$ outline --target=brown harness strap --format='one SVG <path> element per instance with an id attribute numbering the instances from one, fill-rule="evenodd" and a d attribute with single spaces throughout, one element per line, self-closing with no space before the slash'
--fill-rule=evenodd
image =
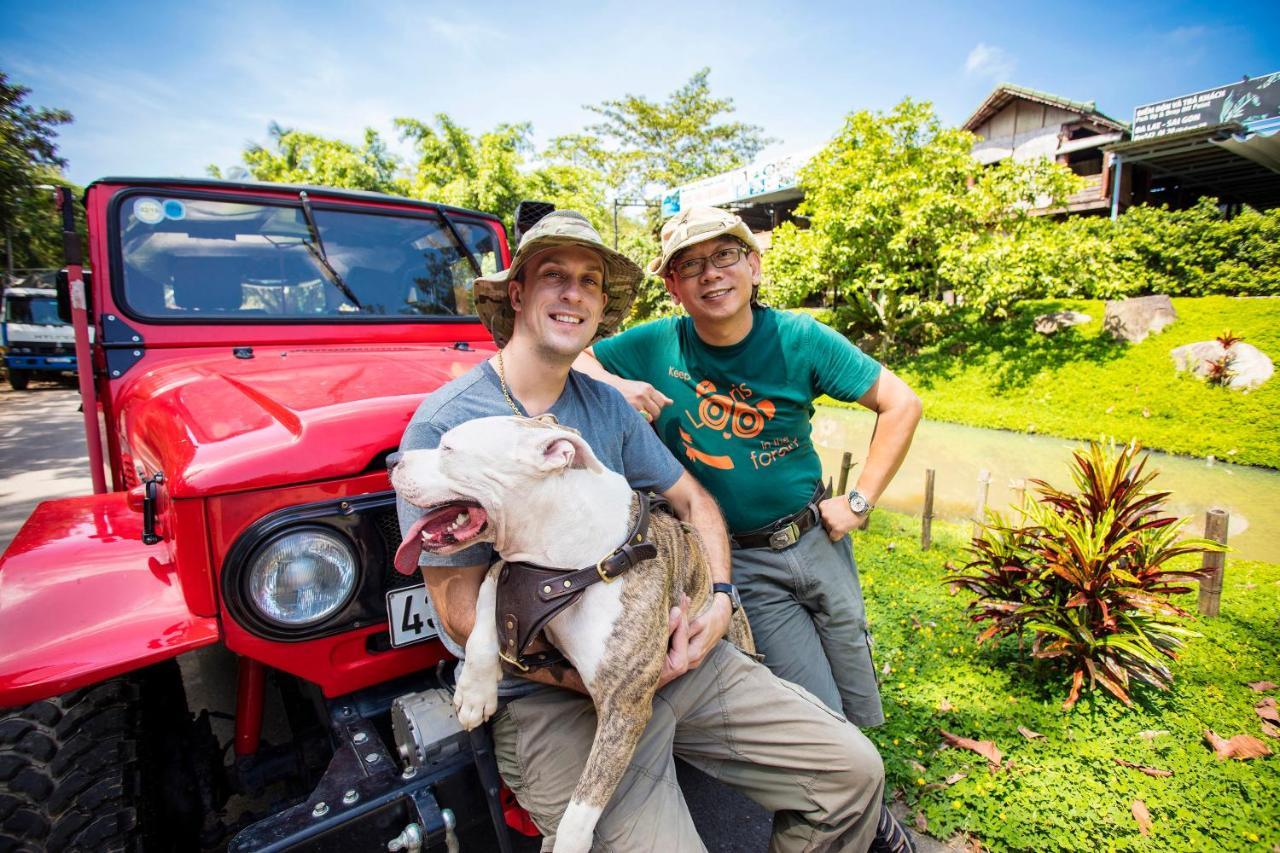
<path id="1" fill-rule="evenodd" d="M 634 518 L 625 542 L 595 564 L 577 570 L 547 567 L 525 562 L 506 563 L 499 573 L 497 584 L 497 622 L 500 658 L 521 671 L 547 666 L 564 661 L 563 656 L 551 646 L 543 634 L 543 629 L 560 611 L 577 601 L 585 588 L 597 582 L 610 582 L 639 563 L 657 556 L 657 548 L 648 538 L 650 515 L 653 510 L 671 510 L 664 498 L 635 492 L 632 508 Z"/>

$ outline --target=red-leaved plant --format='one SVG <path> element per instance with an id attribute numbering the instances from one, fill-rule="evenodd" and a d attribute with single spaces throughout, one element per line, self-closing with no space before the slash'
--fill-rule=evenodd
<path id="1" fill-rule="evenodd" d="M 1166 690 L 1173 678 L 1167 662 L 1174 660 L 1185 638 L 1198 635 L 1175 622 L 1188 614 L 1168 601 L 1170 595 L 1191 591 L 1186 583 L 1203 577 L 1202 570 L 1172 570 L 1167 564 L 1177 556 L 1223 549 L 1211 540 L 1178 537 L 1187 520 L 1162 514 L 1162 505 L 1169 493 L 1143 491 L 1157 473 L 1143 473 L 1148 460 L 1135 443 L 1116 449 L 1095 443 L 1075 453 L 1070 472 L 1077 491 L 1061 491 L 1040 480 L 1033 480 L 1035 496 L 1027 499 L 1017 519 L 993 512 L 981 535 L 973 538 L 965 568 L 943 579 L 979 596 L 969 606 L 973 622 L 991 622 L 978 636 L 979 644 L 995 636 L 1032 632 L 1031 656 L 1061 661 L 1070 669 L 1072 686 L 1063 708 L 1075 705 L 1087 677 L 1090 689 L 1098 685 L 1130 706 L 1130 684 L 1135 680 Z"/>

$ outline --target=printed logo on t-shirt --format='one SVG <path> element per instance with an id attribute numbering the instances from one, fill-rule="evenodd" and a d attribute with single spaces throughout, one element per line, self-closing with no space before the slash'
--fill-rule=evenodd
<path id="1" fill-rule="evenodd" d="M 774 417 L 777 409 L 772 401 L 764 399 L 748 403 L 754 392 L 743 382 L 730 386 L 728 395 L 724 394 L 709 380 L 700 380 L 695 387 L 698 403 L 696 413 L 685 410 L 684 415 L 694 430 L 718 433 L 725 440 L 751 440 L 760 434 L 766 422 Z M 695 447 L 693 435 L 681 428 L 679 432 L 687 457 L 717 469 L 728 470 L 735 467 L 731 456 L 710 454 Z"/>

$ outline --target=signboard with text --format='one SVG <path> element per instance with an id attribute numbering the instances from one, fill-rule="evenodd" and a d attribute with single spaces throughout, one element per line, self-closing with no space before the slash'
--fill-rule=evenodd
<path id="1" fill-rule="evenodd" d="M 665 194 L 662 201 L 662 216 L 667 217 L 694 206 L 716 206 L 734 202 L 743 202 L 761 196 L 796 188 L 798 184 L 797 173 L 820 149 L 820 147 L 754 164 L 679 187 Z"/>
<path id="2" fill-rule="evenodd" d="M 1226 123 L 1248 123 L 1280 117 L 1280 71 L 1187 95 L 1137 107 L 1132 126 L 1132 139 L 1136 141 Z"/>

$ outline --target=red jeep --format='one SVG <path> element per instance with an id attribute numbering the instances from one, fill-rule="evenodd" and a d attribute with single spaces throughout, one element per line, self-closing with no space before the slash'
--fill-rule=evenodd
<path id="1" fill-rule="evenodd" d="M 481 851 L 507 846 L 496 772 L 483 740 L 461 732 L 435 669 L 449 657 L 435 635 L 420 578 L 403 578 L 391 566 L 401 536 L 385 464 L 423 395 L 474 366 L 494 345 L 472 313 L 469 280 L 510 263 L 504 228 L 494 216 L 378 194 L 206 180 L 104 179 L 85 191 L 92 283 L 86 290 L 74 234 L 68 240 L 70 284 L 61 295 L 69 313 L 78 315 L 86 426 L 99 494 L 41 503 L 0 560 L 0 830 L 1 849 L 192 849 L 267 850 L 455 849 L 458 839 Z M 222 644 L 239 658 L 232 762 L 224 761 L 206 711 L 191 715 L 175 658 L 209 644 Z M 232 793 L 256 794 L 283 779 L 294 793 L 266 819 L 230 827 L 218 816 Z M 267 673 L 279 687 L 293 739 L 270 747 L 261 738 Z"/>

